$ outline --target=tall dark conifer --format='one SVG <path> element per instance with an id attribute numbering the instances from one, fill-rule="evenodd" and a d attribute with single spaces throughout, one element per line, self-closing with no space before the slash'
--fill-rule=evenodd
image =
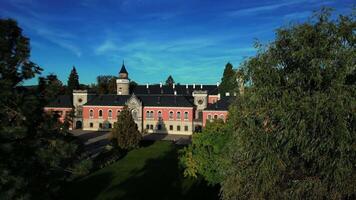
<path id="1" fill-rule="evenodd" d="M 71 71 L 68 79 L 67 88 L 67 93 L 70 94 L 74 91 L 73 90 L 79 89 L 79 77 L 75 67 L 74 65 Z"/>
<path id="2" fill-rule="evenodd" d="M 219 91 L 222 96 L 225 96 L 227 92 L 231 95 L 235 92 L 237 84 L 236 79 L 236 73 L 234 69 L 233 70 L 233 65 L 229 62 L 228 62 L 225 67 L 223 74 L 223 76 L 221 80 L 221 84 L 219 86 Z"/>
<path id="3" fill-rule="evenodd" d="M 166 81 L 166 85 L 171 86 L 175 83 L 175 82 L 172 76 L 170 74 Z"/>

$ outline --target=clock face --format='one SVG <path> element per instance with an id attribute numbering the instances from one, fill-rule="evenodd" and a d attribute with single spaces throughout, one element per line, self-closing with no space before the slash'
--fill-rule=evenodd
<path id="1" fill-rule="evenodd" d="M 198 102 L 199 105 L 201 105 L 205 102 L 201 99 L 199 99 Z"/>
<path id="2" fill-rule="evenodd" d="M 79 104 L 80 103 L 83 101 L 80 97 L 78 100 Z"/>

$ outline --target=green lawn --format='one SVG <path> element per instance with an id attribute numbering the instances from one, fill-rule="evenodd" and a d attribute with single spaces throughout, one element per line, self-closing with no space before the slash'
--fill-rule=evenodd
<path id="1" fill-rule="evenodd" d="M 202 199 L 206 200 L 211 199 L 218 199 L 218 188 L 214 187 L 209 187 L 202 181 L 183 178 L 181 169 L 178 168 L 177 152 L 178 148 L 170 142 L 162 141 L 158 141 L 148 146 L 130 152 L 123 158 L 117 162 L 69 185 L 63 192 L 64 199 L 117 199 L 170 199 L 193 199 L 197 200 Z"/>

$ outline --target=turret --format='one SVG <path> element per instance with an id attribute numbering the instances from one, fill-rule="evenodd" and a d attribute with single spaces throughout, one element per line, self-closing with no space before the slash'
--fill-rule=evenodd
<path id="1" fill-rule="evenodd" d="M 117 85 L 117 95 L 129 95 L 129 84 L 128 73 L 125 67 L 124 62 L 123 63 L 121 69 L 119 73 L 119 77 L 116 81 Z"/>

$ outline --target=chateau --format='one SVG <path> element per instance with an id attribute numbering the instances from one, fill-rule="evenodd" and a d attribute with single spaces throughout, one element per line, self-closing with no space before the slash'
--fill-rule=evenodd
<path id="1" fill-rule="evenodd" d="M 56 112 L 62 121 L 73 111 L 75 116 L 73 119 L 72 129 L 95 130 L 108 130 L 112 128 L 124 106 L 128 106 L 138 127 L 139 131 L 151 133 L 191 135 L 195 131 L 201 130 L 205 125 L 207 121 L 219 118 L 226 120 L 228 111 L 228 107 L 232 99 L 228 93 L 225 97 L 221 97 L 218 90 L 219 84 L 213 85 L 205 85 L 199 84 L 187 85 L 165 85 L 161 84 L 149 85 L 138 85 L 130 90 L 128 73 L 123 63 L 116 82 L 117 88 L 117 94 L 110 94 L 100 95 L 92 93 L 87 90 L 74 90 L 72 95 L 64 96 L 60 96 L 54 101 L 45 107 L 45 111 L 50 112 Z"/>

